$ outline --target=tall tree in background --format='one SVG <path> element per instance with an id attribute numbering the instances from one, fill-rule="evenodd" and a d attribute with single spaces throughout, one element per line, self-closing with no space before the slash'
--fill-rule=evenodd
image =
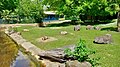
<path id="1" fill-rule="evenodd" d="M 117 29 L 119 33 L 120 31 L 120 0 L 116 0 L 117 5 L 119 5 L 118 13 L 117 20 Z"/>
<path id="2" fill-rule="evenodd" d="M 98 16 L 105 17 L 111 15 L 113 15 L 117 13 L 116 7 L 118 7 L 118 6 L 115 1 L 117 0 L 51 0 L 53 1 L 49 0 L 43 0 L 44 3 L 47 3 L 47 5 L 49 4 L 51 8 L 56 8 L 56 9 L 58 12 L 58 14 L 63 14 L 71 20 L 79 20 L 81 18 L 80 15 L 91 16 L 91 20 L 94 20 L 92 21 L 96 20 L 97 15 Z M 98 18 L 97 18 L 98 20 L 100 19 Z"/>
<path id="3" fill-rule="evenodd" d="M 13 10 L 14 12 L 14 9 L 18 6 L 19 0 L 0 0 L 0 11 L 5 10 Z"/>
<path id="4" fill-rule="evenodd" d="M 18 7 L 18 13 L 21 17 L 22 16 L 29 18 L 31 17 L 32 18 L 36 21 L 35 22 L 40 24 L 40 26 L 43 26 L 43 21 L 42 23 L 43 15 L 43 9 L 41 1 L 37 0 L 20 0 L 20 3 Z"/>
<path id="5" fill-rule="evenodd" d="M 17 17 L 14 13 L 14 12 L 17 7 L 19 3 L 19 0 L 0 0 L 0 18 L 1 18 L 6 22 L 4 23 L 8 23 L 10 22 L 8 21 L 15 20 L 17 21 Z M 14 18 L 13 19 L 13 17 L 14 17 Z M 16 17 L 16 18 L 15 19 L 15 17 Z"/>
<path id="6" fill-rule="evenodd" d="M 0 0 L 0 17 L 3 11 L 4 12 L 3 10 L 7 10 L 11 12 L 10 13 L 14 11 L 17 7 L 19 3 L 19 0 Z"/>
<path id="7" fill-rule="evenodd" d="M 120 0 L 108 0 L 112 5 L 110 6 L 114 9 L 112 10 L 116 10 L 118 14 L 117 17 L 117 29 L 119 33 L 120 31 Z"/>

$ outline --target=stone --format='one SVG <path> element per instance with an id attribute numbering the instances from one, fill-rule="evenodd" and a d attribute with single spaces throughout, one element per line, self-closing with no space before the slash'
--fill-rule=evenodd
<path id="1" fill-rule="evenodd" d="M 18 35 L 21 35 L 21 32 L 17 32 Z"/>
<path id="2" fill-rule="evenodd" d="M 34 55 L 34 56 L 38 61 L 40 57 L 38 55 Z"/>
<path id="3" fill-rule="evenodd" d="M 40 63 L 41 67 L 65 67 L 65 64 L 64 63 L 52 62 L 48 60 L 44 59 L 42 60 L 41 61 L 41 65 Z"/>
<path id="4" fill-rule="evenodd" d="M 95 27 L 95 30 L 101 30 L 101 27 L 97 27 L 99 26 Z"/>
<path id="5" fill-rule="evenodd" d="M 66 31 L 61 31 L 60 34 L 65 35 L 69 33 Z"/>
<path id="6" fill-rule="evenodd" d="M 118 28 L 118 32 L 120 32 L 120 28 Z"/>
<path id="7" fill-rule="evenodd" d="M 42 40 L 45 40 L 50 39 L 46 36 L 44 36 L 43 35 Z"/>
<path id="8" fill-rule="evenodd" d="M 92 67 L 92 65 L 88 62 L 80 62 L 76 60 L 72 61 L 67 61 L 65 67 Z"/>
<path id="9" fill-rule="evenodd" d="M 76 25 L 75 27 L 74 25 L 74 31 L 80 31 L 80 25 Z"/>
<path id="10" fill-rule="evenodd" d="M 87 25 L 86 30 L 93 30 L 95 28 L 93 26 L 89 25 Z"/>
<path id="11" fill-rule="evenodd" d="M 53 41 L 58 40 L 57 38 L 53 37 L 46 36 L 48 37 L 44 36 L 46 37 L 37 38 L 36 40 L 37 42 L 41 42 L 46 43 L 44 42 L 49 42 Z"/>
<path id="12" fill-rule="evenodd" d="M 24 32 L 28 32 L 30 30 L 26 29 L 23 29 Z"/>
<path id="13" fill-rule="evenodd" d="M 9 31 L 9 35 L 13 34 L 14 33 L 16 32 L 14 30 L 10 30 L 12 31 Z"/>
<path id="14" fill-rule="evenodd" d="M 9 30 L 7 29 L 5 29 L 5 33 L 8 34 L 9 34 Z"/>
<path id="15" fill-rule="evenodd" d="M 96 37 L 94 41 L 94 42 L 100 44 L 111 44 L 112 42 L 112 35 L 110 34 L 105 34 L 107 35 Z"/>

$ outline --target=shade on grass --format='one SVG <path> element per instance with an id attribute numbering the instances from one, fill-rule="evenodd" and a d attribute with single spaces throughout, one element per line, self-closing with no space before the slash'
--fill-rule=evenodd
<path id="1" fill-rule="evenodd" d="M 41 28 L 28 26 L 26 26 L 17 28 L 18 30 L 18 31 L 22 32 L 22 37 L 23 36 L 26 39 L 34 44 L 38 47 L 45 50 L 48 50 L 60 47 L 62 47 L 66 45 L 76 44 L 78 43 L 80 38 L 86 41 L 86 45 L 91 49 L 92 49 L 96 50 L 96 54 L 91 57 L 100 57 L 101 67 L 118 67 L 120 66 L 119 62 L 120 64 L 120 52 L 119 54 L 120 50 L 120 33 L 113 31 L 101 30 L 103 31 L 93 30 L 85 30 L 85 26 L 82 26 L 81 30 L 79 31 L 74 31 L 73 28 L 75 26 L 69 26 L 57 28 L 54 28 L 54 29 L 50 27 Z M 113 43 L 111 44 L 94 44 L 93 42 L 95 37 L 98 36 L 104 35 L 105 34 L 111 34 L 113 39 Z M 53 41 L 44 43 L 40 42 L 37 42 L 36 38 L 37 39 L 43 36 L 48 36 L 57 38 L 58 40 Z M 61 36 L 60 31 L 66 31 L 69 33 L 66 35 L 62 35 Z M 23 32 L 21 31 L 24 29 L 28 29 L 31 31 L 27 32 Z M 104 28 L 106 28 L 105 26 Z"/>

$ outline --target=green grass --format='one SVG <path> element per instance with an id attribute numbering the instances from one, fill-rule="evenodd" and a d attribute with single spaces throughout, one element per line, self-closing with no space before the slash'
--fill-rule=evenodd
<path id="1" fill-rule="evenodd" d="M 105 28 L 101 31 L 93 30 L 85 30 L 85 26 L 82 26 L 81 30 L 79 31 L 73 31 L 73 27 L 75 26 L 68 26 L 62 27 L 61 25 L 60 29 L 51 29 L 52 27 L 39 28 L 37 27 L 27 26 L 25 26 L 17 28 L 18 30 L 18 31 L 22 32 L 22 36 L 26 39 L 34 44 L 38 47 L 44 50 L 48 50 L 56 48 L 65 46 L 66 45 L 76 44 L 78 43 L 80 38 L 86 41 L 86 45 L 91 49 L 92 49 L 96 50 L 96 54 L 92 56 L 96 57 L 100 57 L 101 59 L 99 60 L 101 64 L 101 67 L 118 67 L 120 66 L 119 62 L 120 64 L 120 52 L 119 54 L 120 50 L 120 33 L 113 31 L 108 31 L 106 30 L 112 30 L 110 29 L 108 28 L 110 27 L 103 27 Z M 94 44 L 93 42 L 95 37 L 98 36 L 104 35 L 105 34 L 112 34 L 113 42 L 113 44 Z M 44 36 L 44 35 L 57 38 L 58 40 L 50 42 L 42 43 L 36 41 L 36 39 L 41 37 Z M 62 35 L 61 36 L 60 31 L 66 31 L 69 33 L 66 35 Z M 22 30 L 24 29 L 28 29 L 31 31 L 27 32 L 23 32 Z M 115 28 L 115 26 L 111 27 L 114 29 L 111 29 L 114 30 Z M 74 34 L 71 34 L 72 33 Z"/>

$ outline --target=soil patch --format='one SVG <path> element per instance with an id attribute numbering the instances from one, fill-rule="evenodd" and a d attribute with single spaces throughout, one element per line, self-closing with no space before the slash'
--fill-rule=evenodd
<path id="1" fill-rule="evenodd" d="M 54 41 L 59 39 L 52 37 L 48 37 L 48 39 L 44 40 L 41 38 L 43 37 L 39 38 L 38 37 L 37 42 L 45 42 L 43 43 L 48 42 Z"/>

